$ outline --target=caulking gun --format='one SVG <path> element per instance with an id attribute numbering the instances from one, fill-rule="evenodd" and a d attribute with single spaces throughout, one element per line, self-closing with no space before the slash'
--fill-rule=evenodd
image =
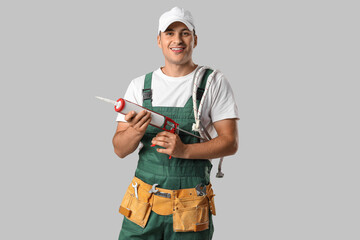
<path id="1" fill-rule="evenodd" d="M 100 97 L 95 97 L 106 102 L 110 103 L 114 105 L 115 111 L 125 115 L 131 111 L 135 111 L 136 114 L 142 111 L 143 110 L 145 110 L 151 113 L 151 120 L 150 125 L 151 125 L 160 129 L 173 133 L 178 133 L 178 131 L 181 131 L 185 133 L 203 140 L 206 140 L 199 136 L 198 136 L 180 128 L 178 123 L 177 123 L 173 120 L 170 118 L 150 110 L 134 103 L 129 101 L 122 98 L 120 98 L 116 101 Z"/>

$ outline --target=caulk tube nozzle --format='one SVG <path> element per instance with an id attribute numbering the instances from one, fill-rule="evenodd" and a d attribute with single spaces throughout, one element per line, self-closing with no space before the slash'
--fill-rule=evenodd
<path id="1" fill-rule="evenodd" d="M 120 105 L 118 108 L 115 104 L 115 111 L 125 115 L 132 111 L 133 111 L 137 114 L 142 111 L 145 110 L 151 113 L 151 120 L 150 124 L 157 127 L 162 127 L 165 121 L 165 117 L 162 115 L 152 111 L 134 103 L 124 99 L 120 98 L 117 102 L 121 104 Z"/>

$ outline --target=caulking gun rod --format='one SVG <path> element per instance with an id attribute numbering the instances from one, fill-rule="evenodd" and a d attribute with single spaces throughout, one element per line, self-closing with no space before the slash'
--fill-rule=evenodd
<path id="1" fill-rule="evenodd" d="M 205 139 L 201 137 L 191 133 L 178 127 L 177 128 L 178 130 L 183 132 L 194 137 L 198 138 L 202 140 L 206 140 Z"/>

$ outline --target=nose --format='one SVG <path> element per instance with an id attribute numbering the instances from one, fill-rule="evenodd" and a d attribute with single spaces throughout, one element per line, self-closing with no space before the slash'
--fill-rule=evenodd
<path id="1" fill-rule="evenodd" d="M 184 43 L 183 42 L 182 38 L 181 33 L 176 33 L 174 36 L 174 42 L 178 44 Z"/>

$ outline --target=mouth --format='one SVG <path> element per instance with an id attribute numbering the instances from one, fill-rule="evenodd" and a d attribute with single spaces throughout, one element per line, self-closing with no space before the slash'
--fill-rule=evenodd
<path id="1" fill-rule="evenodd" d="M 185 49 L 185 47 L 170 47 L 171 50 L 176 53 L 180 53 L 184 51 Z"/>

